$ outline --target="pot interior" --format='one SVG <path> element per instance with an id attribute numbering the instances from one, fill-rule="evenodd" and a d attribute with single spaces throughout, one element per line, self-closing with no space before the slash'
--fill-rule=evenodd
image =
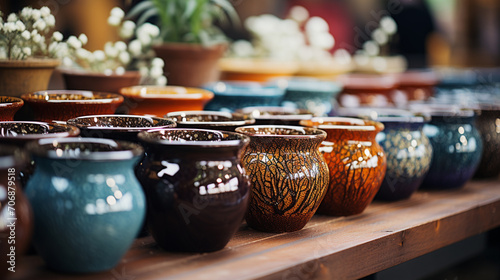
<path id="1" fill-rule="evenodd" d="M 237 133 L 221 131 L 211 130 L 189 129 L 163 129 L 159 130 L 151 130 L 146 132 L 142 132 L 139 134 L 139 138 L 144 141 L 152 143 L 186 145 L 208 144 L 214 142 L 222 144 L 238 144 L 243 141 L 247 141 L 247 137 Z"/>
<path id="2" fill-rule="evenodd" d="M 254 136 L 311 136 L 322 135 L 325 133 L 322 131 L 317 129 L 295 126 L 281 126 L 265 125 L 260 126 L 249 126 L 237 128 L 236 131 Z"/>
<path id="3" fill-rule="evenodd" d="M 76 135 L 78 131 L 77 129 L 71 126 L 60 124 L 52 124 L 40 122 L 0 122 L 0 137 L 16 137 L 32 135 L 50 135 L 54 137 L 59 136 L 63 136 L 58 134 L 63 134 L 66 136 L 72 135 Z"/>
<path id="4" fill-rule="evenodd" d="M 175 122 L 171 120 L 161 118 L 141 116 L 129 116 L 107 115 L 97 115 L 95 116 L 84 116 L 69 120 L 67 124 L 74 125 L 79 127 L 88 128 L 152 128 L 162 126 L 173 127 L 175 126 Z"/>

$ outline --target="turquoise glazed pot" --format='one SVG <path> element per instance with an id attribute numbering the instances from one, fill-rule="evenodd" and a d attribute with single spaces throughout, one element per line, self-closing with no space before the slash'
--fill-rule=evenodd
<path id="1" fill-rule="evenodd" d="M 203 88 L 214 93 L 214 97 L 204 108 L 204 110 L 219 111 L 234 111 L 240 108 L 252 106 L 279 106 L 283 99 L 285 93 L 285 89 L 276 83 L 263 84 L 256 82 L 246 82 L 242 81 L 230 82 L 225 82 L 221 81 L 205 85 Z"/>
<path id="2" fill-rule="evenodd" d="M 106 139 L 89 138 L 77 139 L 53 139 L 44 139 L 28 144 L 27 148 L 32 154 L 36 164 L 36 169 L 26 188 L 26 193 L 35 214 L 34 246 L 49 268 L 68 273 L 87 273 L 107 270 L 115 267 L 137 236 L 145 215 L 145 200 L 143 192 L 133 172 L 133 168 L 143 153 L 142 148 L 137 144 Z"/>

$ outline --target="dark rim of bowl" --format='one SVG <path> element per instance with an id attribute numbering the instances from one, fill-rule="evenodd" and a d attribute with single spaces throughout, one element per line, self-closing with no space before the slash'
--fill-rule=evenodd
<path id="1" fill-rule="evenodd" d="M 249 137 L 243 134 L 234 132 L 222 131 L 205 129 L 183 128 L 173 128 L 169 129 L 152 129 L 147 131 L 143 131 L 138 134 L 138 137 L 140 141 L 148 143 L 155 144 L 174 146 L 185 146 L 210 147 L 235 147 L 240 146 L 249 142 L 250 141 Z M 219 141 L 195 141 L 197 140 L 172 141 L 165 139 L 159 139 L 157 135 L 165 135 L 162 133 L 175 131 L 194 132 L 202 132 L 215 134 L 224 137 L 223 135 L 227 135 L 232 136 L 238 138 L 235 140 L 225 140 L 223 139 Z"/>
<path id="2" fill-rule="evenodd" d="M 361 107 L 356 108 L 338 108 L 337 112 L 340 116 L 351 117 L 367 118 L 371 120 L 386 123 L 424 123 L 430 121 L 430 116 L 422 114 L 414 113 L 408 110 L 396 108 L 381 108 Z"/>
<path id="3" fill-rule="evenodd" d="M 320 129 L 311 127 L 296 126 L 282 125 L 254 125 L 252 126 L 245 126 L 236 128 L 236 132 L 242 133 L 254 137 L 263 137 L 280 138 L 287 137 L 285 138 L 302 139 L 312 139 L 320 137 L 326 137 L 326 132 Z M 281 134 L 262 134 L 255 131 L 259 129 L 264 129 L 266 128 L 273 128 L 278 129 L 289 130 L 304 133 L 299 135 Z"/>
<path id="4" fill-rule="evenodd" d="M 111 161 L 126 160 L 134 158 L 143 154 L 144 150 L 140 145 L 131 142 L 114 140 L 101 138 L 45 138 L 27 144 L 26 149 L 32 154 L 41 157 L 53 159 L 63 159 L 99 161 Z M 112 149 L 111 151 L 92 151 L 83 153 L 79 152 L 75 152 L 75 148 L 70 149 L 65 152 L 61 149 L 57 148 L 60 144 L 65 145 L 70 145 L 87 144 L 91 146 L 94 145 L 106 145 Z"/>
<path id="5" fill-rule="evenodd" d="M 175 111 L 177 112 L 172 112 L 165 114 L 164 118 L 170 119 L 174 118 L 173 120 L 178 124 L 195 125 L 203 125 L 226 126 L 239 126 L 250 125 L 255 123 L 255 119 L 247 116 L 243 114 L 218 111 Z M 226 121 L 179 121 L 175 119 L 176 117 L 191 116 L 195 115 L 211 115 L 222 116 L 230 118 L 237 118 L 236 120 Z"/>
<path id="6" fill-rule="evenodd" d="M 136 132 L 148 130 L 155 128 L 172 128 L 176 127 L 176 121 L 169 119 L 150 116 L 130 115 L 114 115 L 108 114 L 110 115 L 94 115 L 82 116 L 68 120 L 67 123 L 69 125 L 75 126 L 81 129 L 98 130 L 107 130 L 121 132 Z M 81 120 L 91 118 L 103 118 L 101 117 L 114 118 L 123 118 L 121 117 L 140 119 L 146 119 L 151 121 L 152 126 L 146 127 L 118 127 L 96 126 L 91 126 L 79 123 L 78 124 L 78 120 Z M 169 122 L 169 124 L 164 124 L 156 126 L 153 124 L 153 120 L 160 122 Z"/>
<path id="7" fill-rule="evenodd" d="M 10 168 L 22 165 L 27 162 L 28 157 L 27 156 L 25 152 L 20 148 L 12 145 L 8 145 L 2 144 L 0 146 L 0 168 L 3 169 Z"/>
<path id="8" fill-rule="evenodd" d="M 384 125 L 379 121 L 367 120 L 357 118 L 345 117 L 316 117 L 309 120 L 304 120 L 300 122 L 300 124 L 309 127 L 315 127 L 321 129 L 336 129 L 340 130 L 361 131 L 375 131 L 384 129 Z M 332 122 L 334 123 L 336 122 L 351 123 L 351 125 L 345 124 L 328 124 Z M 310 124 L 307 122 L 313 122 Z M 327 124 L 322 124 L 326 122 Z M 313 123 L 318 123 L 317 125 Z"/>
<path id="9" fill-rule="evenodd" d="M 32 93 L 27 93 L 22 95 L 21 98 L 28 102 L 47 103 L 80 103 L 87 104 L 104 103 L 123 102 L 123 96 L 115 93 L 99 92 L 80 90 L 47 90 L 43 91 L 39 91 Z M 60 100 L 48 99 L 35 98 L 35 96 L 39 96 L 60 95 L 60 94 L 75 95 L 82 95 L 86 97 L 92 97 L 96 96 L 98 98 L 92 99 L 84 99 L 78 100 L 64 99 Z"/>
<path id="10" fill-rule="evenodd" d="M 263 107 L 255 106 L 253 107 L 247 107 L 236 110 L 236 113 L 240 113 L 246 115 L 247 115 L 256 120 L 296 120 L 309 119 L 313 117 L 313 113 L 308 111 L 304 109 L 299 109 L 283 107 Z M 262 111 L 266 112 L 266 109 L 268 110 L 267 112 L 277 113 L 278 114 L 267 114 L 256 116 L 253 115 L 253 112 L 258 111 Z M 284 114 L 279 114 L 281 111 Z"/>
<path id="11" fill-rule="evenodd" d="M 80 129 L 77 127 L 69 125 L 58 123 L 37 122 L 35 121 L 4 121 L 0 123 L 0 139 L 32 139 L 34 140 L 43 138 L 66 137 L 72 137 L 80 135 Z M 34 124 L 40 126 L 49 127 L 51 126 L 56 127 L 60 127 L 67 128 L 65 132 L 50 133 L 36 134 L 24 134 L 17 136 L 3 136 L 3 124 Z"/>
<path id="12" fill-rule="evenodd" d="M 475 112 L 473 109 L 463 108 L 463 106 L 450 105 L 444 104 L 431 104 L 427 105 L 414 105 L 409 108 L 413 113 L 418 114 L 428 115 L 432 117 L 450 117 L 469 118 L 475 116 Z"/>

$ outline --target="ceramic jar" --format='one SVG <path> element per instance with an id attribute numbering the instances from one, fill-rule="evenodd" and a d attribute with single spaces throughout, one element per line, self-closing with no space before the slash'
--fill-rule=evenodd
<path id="1" fill-rule="evenodd" d="M 133 168 L 143 154 L 143 149 L 137 144 L 106 139 L 91 138 L 73 139 L 69 138 L 59 139 L 52 138 L 30 143 L 26 147 L 32 154 L 36 164 L 35 172 L 26 187 L 26 194 L 33 208 L 35 215 L 34 246 L 49 268 L 66 273 L 89 273 L 107 270 L 114 267 L 132 244 L 142 224 L 146 209 L 144 194 L 134 174 Z"/>
<path id="2" fill-rule="evenodd" d="M 329 181 L 328 166 L 319 151 L 319 146 L 326 136 L 325 132 L 318 129 L 293 126 L 247 126 L 238 128 L 235 130 L 250 136 L 251 140 L 250 144 L 243 152 L 242 162 L 250 177 L 252 188 L 251 202 L 246 217 L 247 224 L 256 229 L 269 232 L 290 232 L 302 229 L 315 213 L 325 193 Z"/>
<path id="3" fill-rule="evenodd" d="M 138 133 L 138 137 L 145 147 L 147 155 L 137 167 L 136 172 L 146 194 L 148 207 L 147 222 L 149 231 L 159 246 L 166 250 L 194 252 L 208 252 L 223 249 L 240 226 L 247 208 L 250 194 L 250 187 L 247 175 L 241 165 L 240 158 L 241 149 L 249 143 L 248 137 L 237 133 L 208 130 L 171 128 Z"/>
<path id="4" fill-rule="evenodd" d="M 27 248 L 31 239 L 33 226 L 33 215 L 29 204 L 22 191 L 21 185 L 18 179 L 20 168 L 26 163 L 27 158 L 20 148 L 7 145 L 0 145 L 0 278 L 5 280 L 7 273 L 12 273 L 7 269 L 12 268 L 16 272 L 16 265 L 23 253 Z"/>
<path id="5" fill-rule="evenodd" d="M 353 118 L 328 117 L 326 118 L 314 118 L 310 120 L 300 121 L 304 126 L 321 128 L 327 132 L 327 136 L 320 149 L 328 165 L 330 173 L 330 180 L 328 190 L 319 208 L 318 213 L 334 216 L 343 216 L 359 214 L 372 202 L 382 183 L 386 170 L 386 156 L 383 149 L 376 141 L 376 135 L 384 129 L 383 123 Z"/>
<path id="6" fill-rule="evenodd" d="M 481 107 L 481 112 L 476 121 L 477 128 L 481 135 L 483 142 L 483 151 L 480 163 L 477 169 L 475 176 L 480 178 L 497 177 L 500 173 L 500 157 L 498 156 L 500 153 L 500 104 L 481 105 Z"/>

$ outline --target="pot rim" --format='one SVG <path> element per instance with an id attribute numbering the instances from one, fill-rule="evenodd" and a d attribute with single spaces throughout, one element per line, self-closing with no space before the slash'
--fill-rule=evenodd
<path id="1" fill-rule="evenodd" d="M 459 106 L 452 104 L 409 104 L 409 110 L 415 113 L 421 114 L 428 115 L 432 117 L 448 117 L 469 118 L 475 116 L 475 110 L 468 108 L 464 108 L 463 106 Z"/>
<path id="2" fill-rule="evenodd" d="M 316 127 L 320 129 L 335 129 L 339 130 L 360 131 L 381 131 L 384 129 L 384 125 L 378 121 L 366 120 L 358 118 L 346 117 L 316 117 L 309 120 L 300 121 L 301 125 L 309 127 Z M 351 125 L 324 124 L 324 122 L 328 122 L 332 123 L 339 122 L 344 122 L 351 123 Z M 317 122 L 317 124 L 313 123 Z"/>
<path id="3" fill-rule="evenodd" d="M 233 113 L 220 111 L 176 111 L 165 114 L 164 118 L 172 118 L 178 116 L 182 117 L 190 115 L 211 115 L 222 116 L 230 118 L 239 118 L 238 120 L 224 121 L 180 121 L 174 120 L 177 124 L 194 125 L 205 125 L 228 126 L 238 126 L 249 125 L 255 123 L 255 119 L 251 117 L 246 118 L 246 115 L 237 113 Z"/>
<path id="4" fill-rule="evenodd" d="M 248 135 L 252 137 L 273 138 L 281 138 L 286 137 L 284 138 L 301 139 L 312 139 L 320 137 L 325 137 L 327 136 L 326 132 L 320 129 L 311 127 L 296 126 L 284 125 L 254 125 L 250 126 L 245 126 L 236 128 L 236 132 Z M 302 132 L 303 134 L 299 135 L 279 134 L 264 134 L 248 132 L 245 130 L 256 129 L 260 128 L 271 128 L 284 129 Z"/>
<path id="5" fill-rule="evenodd" d="M 139 140 L 146 143 L 163 145 L 170 146 L 198 147 L 205 147 L 209 148 L 220 147 L 237 147 L 245 144 L 250 141 L 249 137 L 243 134 L 234 132 L 213 130 L 206 129 L 186 128 L 173 128 L 163 129 L 152 129 L 145 131 L 140 132 L 138 135 Z M 166 139 L 160 139 L 147 136 L 150 135 L 155 135 L 164 133 L 169 131 L 175 131 L 202 132 L 215 134 L 223 136 L 224 134 L 229 135 L 235 136 L 239 139 L 235 140 L 207 141 L 186 140 L 180 141 L 173 141 Z"/>
<path id="6" fill-rule="evenodd" d="M 130 98 L 153 99 L 167 100 L 176 99 L 204 100 L 208 100 L 213 99 L 214 93 L 205 89 L 193 87 L 171 86 L 162 86 L 154 85 L 142 86 L 140 85 L 138 86 L 125 87 L 120 89 L 120 94 L 126 97 Z M 158 93 L 147 93 L 152 90 L 156 90 Z"/>
<path id="7" fill-rule="evenodd" d="M 264 83 L 253 81 L 243 81 L 218 81 L 210 83 L 203 85 L 203 88 L 212 92 L 217 96 L 250 96 L 269 97 L 280 96 L 285 95 L 285 88 L 280 87 L 278 83 Z"/>
<path id="8" fill-rule="evenodd" d="M 24 60 L 4 59 L 0 59 L 0 68 L 54 68 L 60 65 L 61 61 L 59 59 L 49 58 L 34 58 L 32 57 Z"/>
<path id="9" fill-rule="evenodd" d="M 296 120 L 309 119 L 313 117 L 313 113 L 308 111 L 304 109 L 299 109 L 287 107 L 271 106 L 268 107 L 264 106 L 249 106 L 251 107 L 246 107 L 238 109 L 234 112 L 239 113 L 246 115 L 248 115 L 257 120 Z M 285 113 L 290 112 L 290 114 L 261 115 L 255 116 L 252 112 L 259 111 L 266 111 L 266 109 L 272 112 L 280 113 L 281 112 Z"/>
<path id="10" fill-rule="evenodd" d="M 24 101 L 20 97 L 8 96 L 0 96 L 0 99 L 5 99 L 3 98 L 10 99 L 12 100 L 10 101 L 4 102 L 0 102 L 0 107 L 5 108 L 5 107 L 20 106 L 24 105 Z"/>
<path id="11" fill-rule="evenodd" d="M 0 144 L 0 169 L 4 169 L 18 166 L 22 165 L 27 162 L 28 157 L 27 156 L 25 152 L 20 148 L 16 146 L 12 145 L 4 144 Z"/>
<path id="12" fill-rule="evenodd" d="M 67 121 L 67 124 L 70 125 L 75 126 L 81 129 L 98 130 L 105 130 L 121 132 L 137 132 L 151 129 L 156 128 L 173 128 L 177 125 L 175 121 L 170 119 L 156 117 L 152 116 L 132 115 L 121 115 L 106 114 L 102 115 L 90 115 L 73 118 Z M 102 117 L 115 118 L 121 118 L 125 117 L 127 118 L 142 119 L 146 119 L 153 123 L 153 120 L 170 122 L 170 124 L 160 125 L 161 126 L 139 127 L 118 127 L 96 126 L 91 126 L 78 123 L 78 120 L 86 119 L 91 118 L 104 118 Z"/>
<path id="13" fill-rule="evenodd" d="M 33 155 L 46 158 L 55 159 L 62 159 L 98 161 L 110 161 L 129 160 L 142 155 L 144 151 L 142 147 L 138 144 L 126 141 L 122 141 L 102 138 L 45 138 L 27 144 L 26 149 Z M 73 149 L 69 152 L 65 152 L 61 149 L 55 149 L 60 144 L 104 144 L 117 149 L 112 151 L 94 151 L 83 153 L 77 152 Z"/>
<path id="14" fill-rule="evenodd" d="M 122 103 L 124 99 L 121 95 L 113 93 L 99 92 L 90 91 L 82 90 L 46 90 L 42 91 L 38 91 L 33 93 L 26 93 L 20 96 L 21 98 L 28 102 L 34 103 L 55 104 L 66 103 L 89 104 L 105 104 L 118 102 Z M 36 96 L 44 95 L 47 97 L 50 95 L 58 95 L 60 94 L 66 94 L 81 95 L 85 97 L 92 97 L 96 96 L 99 97 L 95 99 L 71 100 L 67 99 L 61 100 L 43 99 L 33 98 Z"/>
<path id="15" fill-rule="evenodd" d="M 77 127 L 60 123 L 53 123 L 33 121 L 4 121 L 0 123 L 0 139 L 16 139 L 33 140 L 45 138 L 52 138 L 56 137 L 60 138 L 67 137 L 74 137 L 80 135 L 80 129 Z M 4 130 L 2 126 L 4 124 L 33 124 L 44 127 L 49 128 L 49 126 L 65 127 L 67 131 L 63 132 L 39 134 L 23 134 L 15 136 L 4 136 Z"/>
<path id="16" fill-rule="evenodd" d="M 350 108 L 342 107 L 337 109 L 337 112 L 340 116 L 351 117 L 367 118 L 371 120 L 380 122 L 385 123 L 425 123 L 430 120 L 430 116 L 422 114 L 416 114 L 408 110 L 398 108 L 372 107 L 364 107 Z"/>
<path id="17" fill-rule="evenodd" d="M 61 74 L 64 75 L 72 76 L 93 77 L 115 77 L 132 78 L 136 78 L 141 76 L 139 71 L 130 70 L 126 71 L 122 74 L 117 74 L 113 72 L 112 74 L 107 74 L 98 72 L 94 72 L 82 70 L 66 69 L 61 69 Z"/>

